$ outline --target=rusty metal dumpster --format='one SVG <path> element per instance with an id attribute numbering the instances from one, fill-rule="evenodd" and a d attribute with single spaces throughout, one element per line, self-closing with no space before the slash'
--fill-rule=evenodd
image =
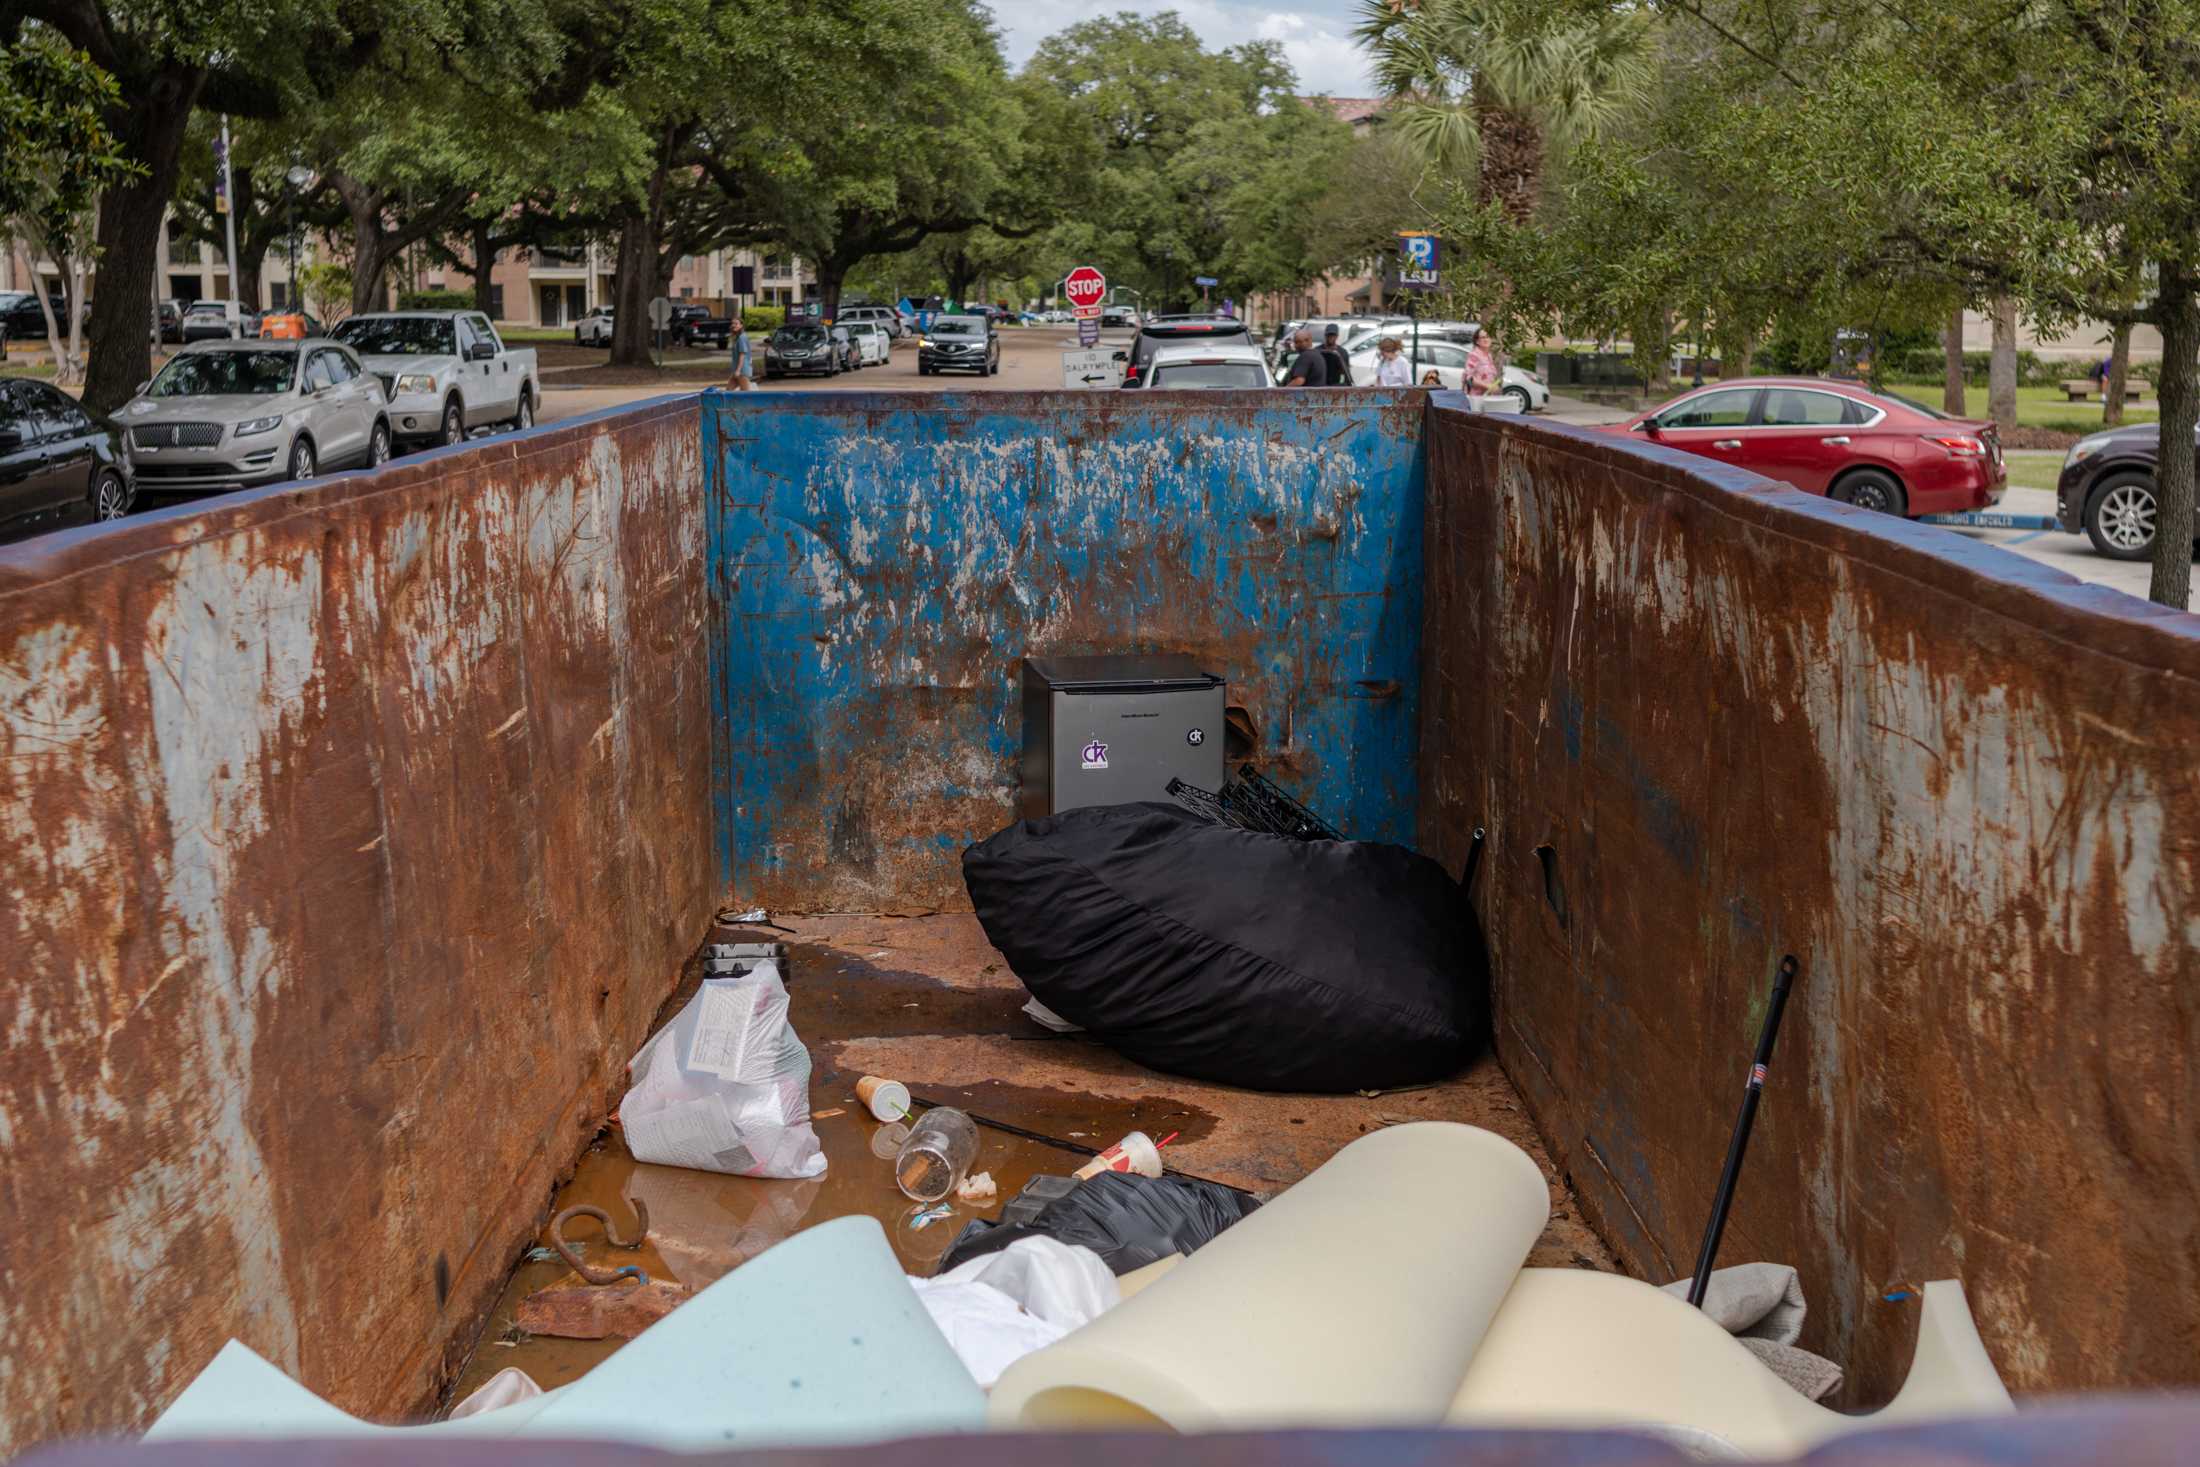
<path id="1" fill-rule="evenodd" d="M 1494 837 L 1482 902 L 1498 962 L 1499 1057 L 1553 1163 L 1625 1266 L 1645 1276 L 1683 1272 L 1774 952 L 1794 948 L 1810 963 L 1729 1245 L 1799 1264 L 1823 1300 L 1820 1348 L 1850 1363 L 1859 1402 L 1891 1388 L 1907 1356 L 1906 1285 L 1961 1276 L 2002 1375 L 2019 1391 L 2191 1384 L 2200 1355 L 2200 1089 L 2192 1057 L 2199 646 L 2187 622 L 1967 546 L 1636 446 L 1372 394 L 1199 396 L 798 394 L 680 399 L 0 552 L 0 939 L 16 991 L 0 1049 L 8 1370 L 0 1371 L 0 1450 L 141 1425 L 232 1335 L 347 1409 L 390 1416 L 426 1408 L 461 1368 L 512 1265 L 619 1091 L 621 1069 L 723 900 L 859 914 L 956 909 L 955 852 L 1013 815 L 1016 661 L 1029 651 L 1186 651 L 1223 664 L 1266 764 L 1356 833 L 1411 841 L 1455 865 L 1474 826 Z"/>

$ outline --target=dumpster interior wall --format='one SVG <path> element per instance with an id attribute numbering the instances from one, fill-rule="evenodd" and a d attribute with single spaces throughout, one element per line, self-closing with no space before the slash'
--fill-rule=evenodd
<path id="1" fill-rule="evenodd" d="M 1796 1263 L 1812 1300 L 1807 1345 L 1849 1365 L 1856 1399 L 1885 1400 L 1907 1369 L 1922 1280 L 1959 1277 L 2003 1378 L 2017 1391 L 2200 1382 L 2200 1001 L 2199 845 L 2200 643 L 2192 621 L 1937 530 L 1863 513 L 1671 452 L 1568 429 L 1525 430 L 1441 408 L 1432 412 L 1421 834 L 1430 855 L 1455 863 L 1478 824 L 1494 837 L 1479 895 L 1498 960 L 1498 1052 L 1584 1205 L 1633 1272 L 1661 1280 L 1690 1272 L 1779 954 L 1802 958 L 1722 1258 Z"/>
<path id="2" fill-rule="evenodd" d="M 715 659 L 721 858 L 728 886 L 740 901 L 813 910 L 968 909 L 958 855 L 1016 817 L 1019 660 L 1028 653 L 1180 651 L 1202 656 L 1259 728 L 1256 762 L 1353 835 L 1408 841 L 1414 819 L 1421 590 L 1422 413 L 1418 403 L 1256 394 L 993 394 L 916 399 L 897 394 L 708 395 L 704 443 L 713 483 L 710 535 L 714 601 L 723 608 Z"/>
<path id="3" fill-rule="evenodd" d="M 591 1136 L 717 895 L 709 820 L 701 486 L 696 407 L 691 399 L 422 457 L 384 470 L 49 538 L 0 552 L 0 936 L 12 992 L 0 1038 L 1 1237 L 0 1457 L 41 1440 L 141 1427 L 234 1335 L 345 1408 L 384 1415 L 424 1407 L 464 1351 L 563 1172 Z"/>

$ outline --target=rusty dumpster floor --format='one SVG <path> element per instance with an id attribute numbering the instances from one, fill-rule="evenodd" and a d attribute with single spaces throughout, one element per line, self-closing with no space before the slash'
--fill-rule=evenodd
<path id="1" fill-rule="evenodd" d="M 1517 1143 L 1542 1167 L 1551 1187 L 1551 1220 L 1529 1260 L 1530 1265 L 1617 1269 L 1553 1169 L 1508 1080 L 1490 1057 L 1441 1085 L 1369 1096 L 1265 1095 L 1150 1072 L 1081 1035 L 1055 1035 L 1020 1012 L 1028 995 L 968 915 L 918 916 L 774 916 L 793 932 L 721 927 L 711 941 L 774 939 L 788 942 L 792 1020 L 813 1057 L 812 1106 L 829 1165 L 823 1177 L 804 1181 L 763 1181 L 636 1163 L 613 1125 L 596 1141 L 550 1210 L 593 1202 L 630 1227 L 636 1196 L 650 1208 L 651 1234 L 639 1253 L 609 1250 L 589 1221 L 571 1229 L 586 1259 L 700 1287 L 798 1230 L 851 1213 L 879 1218 L 909 1273 L 928 1275 L 957 1233 L 973 1217 L 993 1217 L 1033 1174 L 1072 1172 L 1084 1157 L 983 1126 L 976 1170 L 992 1172 L 1000 1197 L 922 1226 L 869 1144 L 878 1124 L 855 1102 L 854 1082 L 870 1073 L 899 1078 L 918 1097 L 1084 1146 L 1101 1148 L 1131 1129 L 1178 1138 L 1163 1152 L 1169 1168 L 1272 1196 L 1359 1135 L 1402 1120 L 1443 1119 L 1480 1125 Z M 446 1397 L 455 1403 L 501 1369 L 516 1365 L 547 1389 L 576 1379 L 623 1343 L 526 1336 L 511 1323 L 518 1302 L 568 1274 L 556 1258 L 521 1264 L 485 1324 L 476 1351 Z M 659 1022 L 686 1000 L 700 976 L 693 961 Z"/>

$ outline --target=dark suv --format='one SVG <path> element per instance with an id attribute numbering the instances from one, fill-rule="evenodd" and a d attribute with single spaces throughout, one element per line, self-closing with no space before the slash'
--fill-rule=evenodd
<path id="1" fill-rule="evenodd" d="M 2056 491 L 2058 520 L 2066 533 L 2085 533 L 2099 553 L 2118 560 L 2143 561 L 2151 557 L 2157 514 L 2155 475 L 2159 449 L 2159 426 L 2149 423 L 2088 436 L 2072 447 L 2061 471 Z"/>
<path id="2" fill-rule="evenodd" d="M 998 375 L 1000 348 L 998 333 L 990 319 L 976 314 L 937 317 L 919 341 L 918 375 L 931 375 L 950 370 L 968 370 L 983 375 Z"/>
<path id="3" fill-rule="evenodd" d="M 1115 359 L 1126 363 L 1122 388 L 1138 388 L 1155 352 L 1164 345 L 1185 343 L 1255 345 L 1245 321 L 1237 318 L 1211 315 L 1154 316 L 1139 327 L 1127 350 L 1115 353 Z"/>

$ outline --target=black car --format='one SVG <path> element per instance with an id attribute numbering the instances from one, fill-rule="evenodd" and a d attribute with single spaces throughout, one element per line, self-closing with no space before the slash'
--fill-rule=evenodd
<path id="1" fill-rule="evenodd" d="M 843 356 L 840 347 L 822 324 L 805 321 L 775 329 L 765 344 L 763 355 L 763 375 L 767 380 L 787 375 L 837 375 L 842 369 Z"/>
<path id="2" fill-rule="evenodd" d="M 2063 531 L 2086 534 L 2099 554 L 2120 560 L 2141 561 L 2151 558 L 2156 522 L 2155 473 L 2159 450 L 2159 426 L 2148 424 L 2114 430 L 2081 439 L 2070 451 L 2057 482 L 2057 516 Z"/>
<path id="3" fill-rule="evenodd" d="M 729 318 L 710 316 L 707 311 L 689 319 L 682 326 L 682 341 L 690 347 L 724 350 L 729 346 L 732 324 Z"/>
<path id="4" fill-rule="evenodd" d="M 918 365 L 919 375 L 931 375 L 950 370 L 967 370 L 983 375 L 997 375 L 999 370 L 1000 345 L 997 331 L 988 318 L 974 314 L 937 317 L 920 339 Z"/>
<path id="5" fill-rule="evenodd" d="M 0 327 L 4 327 L 9 342 L 44 342 L 47 338 L 47 326 L 36 295 L 23 291 L 0 292 Z M 67 306 L 65 299 L 58 295 L 48 295 L 55 322 L 66 332 Z"/>
<path id="6" fill-rule="evenodd" d="M 179 344 L 183 342 L 182 327 L 183 316 L 190 303 L 172 299 L 162 299 L 157 306 L 159 339 L 164 343 Z"/>
<path id="7" fill-rule="evenodd" d="M 1185 343 L 1255 345 L 1249 329 L 1242 319 L 1213 315 L 1153 316 L 1139 327 L 1128 349 L 1114 354 L 1116 360 L 1126 362 L 1122 388 L 1135 388 L 1141 385 L 1142 375 L 1157 350 L 1164 345 Z"/>
<path id="8" fill-rule="evenodd" d="M 730 322 L 712 317 L 707 307 L 694 304 L 678 304 L 674 306 L 665 332 L 669 341 L 687 346 L 726 345 L 730 330 Z"/>
<path id="9" fill-rule="evenodd" d="M 129 511 L 134 497 L 131 467 L 118 430 L 51 385 L 24 379 L 0 379 L 0 539 L 14 539 L 76 520 L 117 520 Z"/>

